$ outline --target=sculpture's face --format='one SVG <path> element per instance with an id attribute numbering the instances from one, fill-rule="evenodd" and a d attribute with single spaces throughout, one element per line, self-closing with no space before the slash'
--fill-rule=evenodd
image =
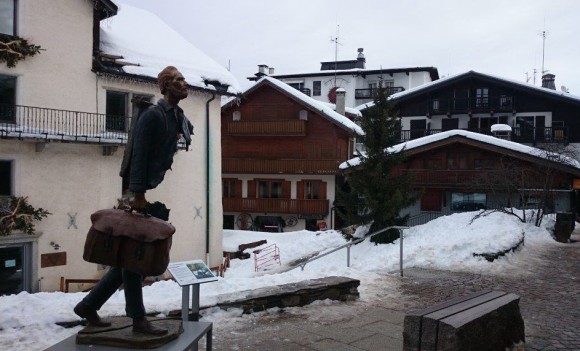
<path id="1" fill-rule="evenodd" d="M 176 70 L 173 75 L 171 81 L 167 84 L 166 89 L 166 95 L 173 97 L 179 100 L 185 99 L 188 95 L 187 84 L 184 77 L 180 72 Z"/>

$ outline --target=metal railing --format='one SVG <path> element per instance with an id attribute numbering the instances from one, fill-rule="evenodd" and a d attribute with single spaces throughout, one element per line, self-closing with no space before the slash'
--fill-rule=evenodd
<path id="1" fill-rule="evenodd" d="M 18 139 L 29 138 L 41 138 L 47 140 L 58 140 L 63 141 L 126 144 L 127 140 L 127 131 L 131 118 L 123 116 L 114 116 L 95 113 L 16 105 L 0 105 L 0 137 L 5 138 L 13 137 Z"/>
<path id="2" fill-rule="evenodd" d="M 67 110 L 18 105 L 12 105 L 0 104 L 0 138 L 31 139 L 37 140 L 103 144 L 110 145 L 123 145 L 127 144 L 129 126 L 131 125 L 131 117 Z M 178 148 L 185 149 L 185 142 L 182 137 L 178 142 Z"/>
<path id="3" fill-rule="evenodd" d="M 309 263 L 319 259 L 328 255 L 335 252 L 345 248 L 347 249 L 347 267 L 350 267 L 350 248 L 355 245 L 369 238 L 369 239 L 376 235 L 380 234 L 388 230 L 395 229 L 399 230 L 400 238 L 400 272 L 403 277 L 402 255 L 403 257 L 403 229 L 410 229 L 406 226 L 390 226 L 366 235 L 362 238 L 357 239 L 343 245 L 337 247 L 329 251 L 300 263 L 296 266 L 288 269 L 288 271 L 292 270 L 298 267 L 303 271 L 305 266 Z"/>
<path id="4" fill-rule="evenodd" d="M 483 111 L 493 111 L 497 112 L 502 111 L 512 111 L 514 108 L 514 97 L 507 95 L 501 95 L 499 96 L 486 96 L 466 98 L 445 98 L 433 99 L 426 102 L 428 105 L 428 111 L 433 114 L 446 113 L 448 112 L 453 113 L 465 112 L 470 111 L 474 112 Z"/>

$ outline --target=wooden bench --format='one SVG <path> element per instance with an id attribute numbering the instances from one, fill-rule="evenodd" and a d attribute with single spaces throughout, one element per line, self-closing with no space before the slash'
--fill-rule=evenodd
<path id="1" fill-rule="evenodd" d="M 519 308 L 519 295 L 498 291 L 484 290 L 469 295 L 452 299 L 442 303 L 409 313 L 405 316 L 403 336 L 403 351 L 412 351 L 445 350 L 508 350 L 517 344 L 525 342 L 524 322 L 521 316 Z"/>

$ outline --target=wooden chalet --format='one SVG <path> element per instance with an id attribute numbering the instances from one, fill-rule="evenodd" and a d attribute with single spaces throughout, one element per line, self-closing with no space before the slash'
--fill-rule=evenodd
<path id="1" fill-rule="evenodd" d="M 316 101 L 288 85 L 270 77 L 264 77 L 242 94 L 240 98 L 222 105 L 221 123 L 224 229 L 285 230 L 317 229 L 332 226 L 336 176 L 340 174 L 339 164 L 353 157 L 356 134 L 363 132 L 352 120 L 336 112 L 326 104 Z"/>
<path id="2" fill-rule="evenodd" d="M 568 93 L 555 90 L 554 75 L 548 74 L 543 77 L 543 86 L 539 87 L 472 71 L 465 73 L 446 77 L 390 96 L 397 104 L 402 123 L 401 141 L 407 141 L 453 129 L 467 130 L 483 134 L 491 135 L 490 127 L 495 124 L 508 124 L 512 129 L 511 140 L 528 145 L 541 146 L 547 143 L 564 145 L 580 143 L 580 97 Z M 361 111 L 373 105 L 370 103 L 358 107 Z"/>
<path id="3" fill-rule="evenodd" d="M 429 136 L 423 137 L 395 146 L 393 150 L 405 149 L 407 159 L 394 172 L 398 173 L 407 172 L 413 176 L 413 189 L 421 194 L 416 204 L 404 211 L 410 218 L 409 225 L 421 224 L 438 215 L 462 211 L 469 211 L 487 208 L 518 207 L 532 207 L 538 203 L 540 197 L 549 193 L 547 205 L 549 211 L 571 211 L 575 206 L 574 181 L 580 177 L 580 163 L 574 159 L 529 146 L 473 132 L 458 130 L 452 130 Z M 356 160 L 350 160 L 349 165 L 356 165 Z M 346 168 L 350 166 L 345 163 L 340 168 Z"/>

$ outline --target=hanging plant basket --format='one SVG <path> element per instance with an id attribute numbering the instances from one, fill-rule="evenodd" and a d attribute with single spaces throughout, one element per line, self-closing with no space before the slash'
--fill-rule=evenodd
<path id="1" fill-rule="evenodd" d="M 9 68 L 15 67 L 18 61 L 23 60 L 27 57 L 31 57 L 36 55 L 43 49 L 38 45 L 31 44 L 25 39 L 15 36 L 11 36 L 3 34 L 0 34 L 0 63 L 6 63 Z"/>

